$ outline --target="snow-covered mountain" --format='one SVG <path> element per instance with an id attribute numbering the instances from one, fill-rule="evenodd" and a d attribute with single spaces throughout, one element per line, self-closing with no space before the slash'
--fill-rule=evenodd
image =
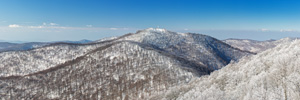
<path id="1" fill-rule="evenodd" d="M 107 38 L 103 38 L 92 42 L 101 42 L 111 40 L 118 38 L 119 37 L 109 37 Z"/>
<path id="2" fill-rule="evenodd" d="M 298 38 L 282 38 L 284 39 L 276 40 L 259 41 L 254 40 L 244 39 L 227 39 L 222 41 L 236 48 L 238 48 L 242 50 L 251 52 L 255 53 L 259 53 L 268 49 L 276 47 L 277 45 L 281 43 L 285 43 L 290 42 Z"/>
<path id="3" fill-rule="evenodd" d="M 231 62 L 237 61 L 244 56 L 251 55 L 251 53 L 242 51 L 212 37 L 204 35 L 192 33 L 179 33 L 168 31 L 164 29 L 160 29 L 148 28 L 150 29 L 141 30 L 136 33 L 127 34 L 122 36 L 101 41 L 84 44 L 62 43 L 57 43 L 25 51 L 13 51 L 0 53 L 0 82 L 0 99 L 105 99 L 144 99 L 175 86 L 187 83 L 193 78 L 209 74 L 215 70 L 219 69 Z"/>
<path id="4" fill-rule="evenodd" d="M 89 52 L 105 44 L 79 44 L 59 43 L 55 43 L 57 44 L 52 44 L 41 48 L 37 48 L 32 50 L 26 51 L 16 51 L 6 52 L 0 53 L 0 76 L 24 75 L 39 71 L 41 71 L 52 67 L 65 62 L 69 60 L 72 60 Z"/>
<path id="5" fill-rule="evenodd" d="M 242 51 L 238 49 L 232 47 L 221 41 L 209 36 L 200 34 L 190 33 L 182 33 L 172 32 L 164 29 L 150 28 L 149 29 L 141 30 L 134 34 L 132 34 L 128 36 L 121 39 L 119 40 L 127 40 L 139 42 L 141 43 L 153 45 L 165 50 L 172 54 L 174 54 L 182 57 L 188 60 L 198 62 L 198 63 L 208 67 L 209 69 L 216 70 L 221 68 L 226 65 L 232 61 L 236 61 L 242 57 L 252 53 Z"/>
<path id="6" fill-rule="evenodd" d="M 124 42 L 115 42 L 98 48 L 84 55 L 49 69 L 23 76 L 8 77 L 0 79 L 0 85 L 3 86 L 0 90 L 1 98 L 8 99 L 20 99 L 24 98 L 33 99 L 101 99 L 105 100 L 110 99 L 142 99 L 158 91 L 164 90 L 172 86 L 184 83 L 189 82 L 191 78 L 206 75 L 210 72 L 209 69 L 195 63 L 187 61 L 174 55 L 171 55 L 158 48 L 143 44 L 132 42 L 122 41 Z"/>
<path id="7" fill-rule="evenodd" d="M 214 72 L 210 75 L 196 79 L 192 82 L 187 85 L 178 86 L 173 88 L 161 95 L 153 97 L 152 99 L 163 99 L 194 100 L 299 100 L 300 98 L 300 44 L 300 40 L 295 40 L 292 42 L 286 43 L 282 43 L 272 49 L 270 49 L 251 57 L 246 57 L 240 60 L 238 63 L 230 64 L 223 68 L 219 70 Z"/>
<path id="8" fill-rule="evenodd" d="M 88 43 L 93 42 L 93 41 L 85 39 L 81 39 L 83 40 L 75 41 L 68 41 L 70 40 L 64 41 L 60 41 L 50 42 L 52 43 L 56 43 L 60 42 L 67 43 L 71 43 L 84 44 Z"/>
<path id="9" fill-rule="evenodd" d="M 0 53 L 0 63 L 0 70 L 0 76 L 23 75 L 29 74 L 35 72 L 47 69 L 57 65 L 76 58 L 105 44 L 114 42 L 128 40 L 138 42 L 144 44 L 151 45 L 156 47 L 162 49 L 168 53 L 181 57 L 187 61 L 194 62 L 211 70 L 212 71 L 220 68 L 228 64 L 232 60 L 237 60 L 243 56 L 247 55 L 250 53 L 240 51 L 240 50 L 233 48 L 226 44 L 218 40 L 208 36 L 188 33 L 178 33 L 167 31 L 163 29 L 145 29 L 147 30 L 142 30 L 134 34 L 127 34 L 123 36 L 105 41 L 96 43 L 84 44 L 77 44 L 59 43 L 53 44 L 48 46 L 27 51 L 17 51 Z"/>

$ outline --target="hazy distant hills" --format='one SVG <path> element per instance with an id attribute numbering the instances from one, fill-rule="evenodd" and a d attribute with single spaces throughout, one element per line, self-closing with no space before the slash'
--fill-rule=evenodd
<path id="1" fill-rule="evenodd" d="M 11 47 L 17 45 L 16 43 L 2 42 L 0 42 L 0 49 L 10 48 Z"/>
<path id="2" fill-rule="evenodd" d="M 10 51 L 0 53 L 0 83 L 0 98 L 5 99 L 93 99 L 110 100 L 147 99 L 151 98 L 155 100 L 164 98 L 195 99 L 199 99 L 198 96 L 194 96 L 192 89 L 198 89 L 196 82 L 200 82 L 200 87 L 207 91 L 208 97 L 214 94 L 208 94 L 212 91 L 217 97 L 228 99 L 223 97 L 225 86 L 238 90 L 233 83 L 229 83 L 225 80 L 232 80 L 238 84 L 242 80 L 248 81 L 250 77 L 255 76 L 254 74 L 244 75 L 246 73 L 236 70 L 239 66 L 245 70 L 251 69 L 252 64 L 261 64 L 254 61 L 248 64 L 247 62 L 270 53 L 264 53 L 253 56 L 255 54 L 248 51 L 239 49 L 212 37 L 206 35 L 191 33 L 179 33 L 157 28 L 151 28 L 138 31 L 135 33 L 131 33 L 118 37 L 107 38 L 92 42 L 88 41 L 72 43 L 63 43 L 65 42 L 52 43 L 23 51 Z M 216 85 L 215 89 L 221 89 L 222 91 L 210 90 L 209 85 Z M 223 74 L 214 74 L 225 70 Z M 160 95 L 165 91 L 167 95 Z M 184 95 L 193 95 L 190 98 Z M 200 81 L 195 81 L 200 77 L 205 77 L 199 79 Z M 206 80 L 202 85 L 201 80 Z M 236 66 L 232 70 L 230 66 Z M 175 89 L 179 87 L 184 90 Z M 227 74 L 232 76 L 225 77 Z M 293 45 L 298 46 L 294 42 Z M 235 75 L 235 71 L 239 72 Z M 296 48 L 289 48 L 294 50 Z M 259 67 L 263 65 L 256 65 Z M 200 94 L 205 96 L 207 94 Z M 268 65 L 273 63 L 269 62 Z M 241 78 L 245 76 L 245 79 Z M 212 77 L 208 79 L 205 78 Z"/>
<path id="3" fill-rule="evenodd" d="M 236 48 L 238 48 L 245 51 L 249 51 L 255 53 L 259 53 L 268 49 L 273 48 L 279 44 L 281 43 L 285 43 L 290 42 L 298 38 L 282 38 L 284 39 L 276 40 L 260 41 L 245 39 L 229 39 L 222 41 Z"/>
<path id="4" fill-rule="evenodd" d="M 29 50 L 35 48 L 41 47 L 54 43 L 62 42 L 65 43 L 88 43 L 93 41 L 87 40 L 81 40 L 79 41 L 63 41 L 47 42 L 36 42 L 20 43 L 14 43 L 4 42 L 0 42 L 0 52 L 9 51 L 16 51 Z"/>
<path id="5" fill-rule="evenodd" d="M 27 50 L 40 47 L 50 44 L 48 43 L 37 42 L 23 43 L 19 44 L 15 43 L 1 42 L 0 43 L 0 52 L 9 51 L 16 51 L 23 50 Z"/>

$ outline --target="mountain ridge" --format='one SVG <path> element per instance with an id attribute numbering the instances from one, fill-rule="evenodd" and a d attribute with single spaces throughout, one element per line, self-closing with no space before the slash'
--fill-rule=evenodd
<path id="1" fill-rule="evenodd" d="M 193 64 L 182 62 L 180 60 L 173 57 L 162 54 L 155 49 L 151 47 L 132 42 L 124 41 L 126 42 L 120 42 L 109 44 L 106 46 L 101 47 L 94 51 L 92 51 L 86 55 L 78 58 L 77 57 L 78 61 L 72 61 L 75 63 L 70 63 L 59 65 L 60 68 L 49 71 L 39 72 L 35 74 L 27 75 L 23 77 L 19 77 L 1 78 L 0 83 L 5 84 L 12 84 L 18 86 L 23 86 L 23 84 L 40 84 L 35 87 L 45 86 L 44 88 L 38 89 L 39 93 L 39 96 L 28 93 L 26 91 L 20 90 L 17 87 L 12 90 L 7 87 L 3 87 L 2 91 L 20 91 L 13 94 L 16 100 L 24 97 L 15 95 L 32 95 L 36 99 L 59 99 L 57 98 L 64 99 L 68 98 L 70 99 L 73 97 L 67 97 L 66 93 L 68 94 L 69 92 L 64 92 L 64 94 L 54 94 L 59 96 L 49 97 L 46 95 L 53 95 L 50 91 L 46 92 L 51 88 L 48 86 L 57 86 L 53 84 L 45 83 L 46 82 L 54 83 L 58 84 L 62 84 L 61 82 L 67 81 L 73 79 L 82 79 L 90 83 L 92 80 L 85 76 L 97 77 L 105 79 L 110 76 L 113 80 L 104 80 L 99 83 L 110 82 L 106 84 L 111 84 L 114 86 L 104 85 L 107 87 L 98 87 L 101 89 L 95 91 L 100 91 L 105 92 L 102 88 L 112 89 L 115 85 L 121 88 L 122 84 L 118 84 L 113 82 L 118 82 L 119 78 L 114 75 L 122 75 L 120 74 L 115 74 L 111 75 L 110 71 L 122 73 L 123 72 L 129 72 L 134 71 L 135 74 L 142 73 L 139 71 L 135 72 L 134 70 L 139 70 L 150 71 L 150 73 L 148 74 L 136 76 L 137 79 L 131 80 L 136 82 L 125 82 L 124 84 L 130 84 L 140 86 L 151 86 L 147 87 L 152 91 L 143 91 L 139 89 L 135 92 L 133 91 L 134 89 L 126 89 L 126 91 L 132 91 L 134 93 L 138 93 L 139 95 L 134 94 L 130 93 L 124 93 L 128 94 L 127 98 L 144 98 L 143 96 L 150 95 L 151 92 L 164 90 L 167 88 L 176 84 L 188 82 L 190 78 L 195 77 L 200 77 L 196 74 L 203 75 L 209 74 L 206 72 L 195 72 L 195 69 L 191 70 Z M 149 61 L 146 59 L 155 60 L 152 65 L 152 63 L 147 64 L 148 62 L 143 63 L 139 62 L 135 68 L 130 68 L 135 66 L 136 60 L 140 59 L 141 56 L 144 60 L 141 61 Z M 126 98 L 123 96 L 114 96 L 111 92 L 107 91 L 107 93 L 111 94 L 107 96 L 103 95 L 98 97 L 105 98 Z M 128 59 L 137 59 L 132 61 L 133 66 L 121 65 L 127 63 L 127 61 L 131 62 L 131 60 L 125 60 Z M 127 51 L 127 55 L 119 56 L 117 55 L 118 59 L 110 55 L 121 54 L 125 53 Z M 75 95 L 83 95 L 78 91 L 74 95 L 77 99 L 81 98 Z M 125 48 L 127 49 L 120 49 L 117 51 L 110 51 L 112 50 L 116 50 L 116 48 Z M 87 74 L 86 71 L 90 73 L 98 73 L 101 75 L 95 74 Z M 71 91 L 69 90 L 64 90 L 63 84 L 60 88 L 65 91 Z M 10 96 L 2 95 L 3 98 L 7 98 Z M 30 86 L 29 87 L 25 87 L 22 89 L 31 88 L 35 88 Z M 117 93 L 122 92 L 117 90 L 113 90 Z M 86 99 L 88 98 L 83 96 L 81 99 Z M 69 75 L 80 75 L 75 77 Z M 100 71 L 104 68 L 107 71 Z M 124 62 L 120 64 L 114 62 Z M 18 81 L 13 83 L 9 83 L 12 81 Z M 129 74 L 123 74 L 128 77 Z M 32 80 L 40 81 L 38 83 Z M 102 66 L 98 66 L 98 64 L 102 64 Z M 196 69 L 200 67 L 196 65 Z M 83 72 L 84 70 L 84 74 L 78 74 Z M 108 73 L 106 74 L 101 74 L 99 73 Z M 81 85 L 85 83 L 80 82 Z M 163 80 L 159 79 L 163 77 Z M 77 81 L 75 84 L 79 84 Z M 150 85 L 152 84 L 158 84 L 156 85 Z M 154 90 L 150 88 L 152 86 Z M 59 87 L 57 90 L 60 91 Z M 104 64 L 109 62 L 109 64 Z M 87 65 L 89 63 L 92 65 Z M 63 71 L 64 75 L 61 71 Z M 94 60 L 92 59 L 97 58 Z M 107 62 L 100 62 L 105 61 Z M 100 76 L 105 75 L 107 76 Z M 58 80 L 63 79 L 60 81 Z M 49 84 L 45 85 L 42 84 Z"/>
<path id="2" fill-rule="evenodd" d="M 16 59 L 13 61 L 23 65 L 17 65 L 22 66 L 26 63 L 28 64 L 25 66 L 26 70 L 29 72 L 34 72 L 34 70 L 40 71 L 39 68 L 46 69 L 51 66 L 48 64 L 59 64 L 65 61 L 74 59 L 79 56 L 70 52 L 81 52 L 80 56 L 82 53 L 89 52 L 84 49 L 88 47 L 90 51 L 91 50 L 103 45 L 103 44 L 112 42 L 128 40 L 126 41 L 133 41 L 154 46 L 163 49 L 169 53 L 173 54 L 188 60 L 191 62 L 196 62 L 200 65 L 204 65 L 211 70 L 215 70 L 220 68 L 228 64 L 231 60 L 237 60 L 241 57 L 245 55 L 250 54 L 249 52 L 245 52 L 235 49 L 228 45 L 214 38 L 203 35 L 192 34 L 190 33 L 184 34 L 180 34 L 175 32 L 171 32 L 172 35 L 168 34 L 170 31 L 161 30 L 157 31 L 152 29 L 150 31 L 154 31 L 157 33 L 146 33 L 151 35 L 156 34 L 162 34 L 158 32 L 164 32 L 163 35 L 158 35 L 164 37 L 169 36 L 166 38 L 155 40 L 159 43 L 154 42 L 154 43 L 149 42 L 151 39 L 147 42 L 148 41 L 139 41 L 128 39 L 134 37 L 140 39 L 148 39 L 143 36 L 135 36 L 142 34 L 139 32 L 149 32 L 149 30 L 141 30 L 135 33 L 136 34 L 130 33 L 113 39 L 100 42 L 94 42 L 85 44 L 67 43 L 56 43 L 46 46 L 26 51 L 9 52 L 5 53 L 0 53 L 0 56 L 5 57 L 0 60 L 4 62 L 11 59 L 4 56 L 13 57 L 8 55 L 15 53 L 13 55 L 19 58 L 22 58 L 18 60 Z M 168 39 L 170 37 L 173 38 L 174 36 L 183 40 L 183 42 L 176 42 L 181 44 L 167 44 L 167 48 L 160 44 L 169 42 Z M 32 62 L 23 62 L 26 60 L 32 60 L 36 59 L 42 64 L 35 64 L 35 69 L 29 68 L 26 68 L 27 65 L 30 67 Z M 11 73 L 12 75 L 18 75 L 16 74 L 12 74 L 15 71 L 9 72 L 7 68 L 3 70 L 4 66 L 9 66 L 10 63 L 2 63 L 2 67 L 0 66 L 2 73 L 1 77 L 4 75 L 3 72 L 7 73 Z M 59 61 L 51 60 L 47 58 L 59 57 L 59 55 L 51 55 L 57 53 L 64 56 L 67 58 L 58 58 Z M 56 50 L 65 50 L 62 48 L 67 48 L 72 51 L 63 51 L 67 54 L 56 52 Z M 46 53 L 50 56 L 44 56 L 35 51 L 42 51 L 45 53 L 50 51 L 53 53 Z M 42 58 L 34 58 L 30 57 L 30 55 L 35 55 Z M 201 40 L 194 44 L 193 38 Z M 16 65 L 12 70 L 18 70 L 23 67 L 17 68 Z M 192 40 L 184 40 L 188 35 Z M 27 58 L 23 58 L 24 54 L 29 54 Z M 201 52 L 212 52 L 208 55 Z M 71 48 L 78 48 L 75 51 Z M 210 42 L 205 41 L 209 41 L 204 38 L 208 38 Z M 21 69 L 21 73 L 23 73 L 23 69 Z M 196 52 L 189 52 L 193 50 Z M 196 56 L 200 56 L 200 59 L 197 57 Z M 157 37 L 151 37 L 155 39 Z M 85 51 L 79 51 L 83 49 Z M 194 56 L 196 57 L 188 57 L 190 56 Z M 210 58 L 210 60 L 204 57 Z M 231 58 L 235 56 L 237 58 Z M 215 64 L 216 61 L 219 64 Z M 181 37 L 183 35 L 186 37 Z M 196 49 L 199 47 L 201 49 Z M 226 51 L 228 53 L 226 56 Z M 233 55 L 236 53 L 238 55 Z M 223 51 L 223 47 L 225 48 Z M 46 48 L 50 48 L 49 50 Z M 52 48 L 55 47 L 56 49 Z M 22 54 L 23 56 L 19 55 Z M 210 45 L 213 44 L 213 46 Z"/>
<path id="3" fill-rule="evenodd" d="M 222 41 L 236 48 L 238 48 L 242 50 L 251 52 L 255 53 L 259 53 L 268 49 L 276 47 L 276 45 L 279 45 L 277 44 L 283 43 L 290 42 L 296 39 L 300 39 L 299 38 L 295 38 L 287 37 L 288 38 L 284 38 L 277 40 L 273 40 L 259 41 L 247 39 L 232 39 L 234 38 L 224 40 Z"/>
<path id="4" fill-rule="evenodd" d="M 251 100 L 256 99 L 269 100 L 280 99 L 297 100 L 300 98 L 299 94 L 300 84 L 299 86 L 300 75 L 299 62 L 300 60 L 298 56 L 300 55 L 299 48 L 300 50 L 300 39 L 289 42 L 280 44 L 274 48 L 264 51 L 263 52 L 253 56 L 243 58 L 237 63 L 232 63 L 217 71 L 215 71 L 208 76 L 202 77 L 182 86 L 175 87 L 167 91 L 163 91 L 165 94 L 153 96 L 152 99 L 169 99 L 188 100 L 210 99 L 215 100 L 219 99 L 224 100 Z"/>
<path id="5" fill-rule="evenodd" d="M 173 32 L 163 29 L 159 29 L 149 28 L 151 29 L 140 30 L 135 33 L 130 33 L 116 38 L 112 38 L 99 42 L 93 42 L 84 44 L 70 43 L 56 43 L 26 51 L 16 51 L 0 53 L 0 62 L 5 62 L 0 64 L 0 98 L 3 99 L 100 99 L 145 99 L 156 94 L 175 86 L 189 83 L 192 79 L 207 75 L 216 70 L 218 70 L 230 63 L 234 63 L 244 56 L 253 55 L 252 53 L 239 50 L 210 36 L 192 33 L 181 33 Z"/>
<path id="6" fill-rule="evenodd" d="M 228 45 L 217 39 L 206 35 L 201 34 L 189 33 L 180 33 L 169 31 L 165 29 L 149 28 L 150 29 L 140 30 L 135 33 L 123 38 L 123 39 L 120 40 L 128 40 L 135 41 L 147 44 L 151 44 L 159 47 L 160 48 L 165 49 L 171 53 L 172 53 L 183 56 L 187 59 L 196 61 L 200 62 L 214 70 L 219 69 L 223 66 L 227 64 L 232 60 L 235 61 L 245 55 L 251 54 L 255 54 L 250 52 L 244 51 L 239 50 L 241 49 L 234 48 L 229 45 Z M 202 59 L 203 56 L 208 56 L 208 59 Z M 214 63 L 202 63 L 205 62 L 211 62 L 214 61 Z M 186 54 L 189 53 L 191 54 Z"/>
<path id="7" fill-rule="evenodd" d="M 168 57 L 174 58 L 180 60 L 178 61 L 188 62 L 190 62 L 186 64 L 191 64 L 191 66 L 203 66 L 205 65 L 200 65 L 196 63 L 187 61 L 183 58 L 179 57 L 178 56 L 166 53 L 165 51 L 159 48 L 144 44 L 138 43 L 139 42 L 127 41 L 118 41 L 113 43 L 107 44 L 105 45 L 97 48 L 87 53 L 72 60 L 70 60 L 64 63 L 58 65 L 54 67 L 49 67 L 51 68 L 47 69 L 37 72 L 25 75 L 19 76 L 14 76 L 14 75 L 6 77 L 0 77 L 0 79 L 6 79 L 10 77 L 14 78 L 23 77 L 39 74 L 47 72 L 50 70 L 52 71 L 53 70 L 59 69 L 59 67 L 64 66 L 66 66 L 70 64 L 75 63 L 82 59 L 88 55 L 98 51 L 98 50 L 102 50 L 110 47 L 111 46 L 124 42 L 126 42 L 138 45 L 145 49 L 150 50 L 156 51 L 157 52 Z M 94 45 L 92 44 L 81 44 L 65 43 L 60 43 L 56 44 L 52 44 L 55 45 L 59 45 L 63 44 L 72 45 Z M 206 70 L 207 74 L 208 74 L 213 71 L 211 70 Z M 49 46 L 51 46 L 50 44 Z"/>
<path id="8" fill-rule="evenodd" d="M 75 41 L 63 41 L 47 42 L 32 42 L 18 43 L 2 42 L 0 42 L 0 52 L 18 51 L 22 51 L 31 50 L 37 48 L 43 47 L 49 45 L 57 43 L 72 43 L 83 44 L 87 43 L 92 42 L 92 41 L 84 39 L 83 40 Z"/>

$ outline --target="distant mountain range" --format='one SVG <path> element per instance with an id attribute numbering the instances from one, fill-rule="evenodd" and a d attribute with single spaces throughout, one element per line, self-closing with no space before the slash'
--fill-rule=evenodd
<path id="1" fill-rule="evenodd" d="M 47 42 L 36 42 L 20 43 L 14 43 L 4 42 L 0 42 L 0 52 L 11 51 L 16 51 L 29 50 L 35 48 L 41 47 L 51 44 L 60 42 L 67 43 L 80 43 L 78 44 L 84 43 L 88 43 L 93 41 L 87 40 L 81 40 L 79 41 L 63 41 Z"/>
<path id="2" fill-rule="evenodd" d="M 0 53 L 0 84 L 0 99 L 83 99 L 90 99 L 113 100 L 120 99 L 124 100 L 133 99 L 151 99 L 155 100 L 162 99 L 202 99 L 210 99 L 203 94 L 193 95 L 192 93 L 199 90 L 194 90 L 200 87 L 207 91 L 208 96 L 218 97 L 228 99 L 221 96 L 231 96 L 226 94 L 227 88 L 222 86 L 230 87 L 228 93 L 230 89 L 241 91 L 235 85 L 249 80 L 255 73 L 248 74 L 242 70 L 252 69 L 250 65 L 244 64 L 252 59 L 260 59 L 259 57 L 266 54 L 256 55 L 252 51 L 247 49 L 241 50 L 237 47 L 233 47 L 218 39 L 205 35 L 193 33 L 179 33 L 157 28 L 148 28 L 150 29 L 141 30 L 134 33 L 130 33 L 122 36 L 103 39 L 97 41 L 72 42 L 58 42 L 31 48 L 22 51 L 9 51 Z M 232 66 L 242 66 L 240 70 L 236 67 L 229 69 Z M 234 95 L 233 99 L 239 98 L 239 96 Z M 211 85 L 216 86 L 209 90 Z M 224 71 L 221 75 L 216 73 Z M 223 91 L 215 91 L 214 89 L 219 89 Z M 261 64 L 254 61 L 253 64 Z M 207 80 L 201 84 L 202 80 Z M 194 97 L 185 97 L 191 95 Z M 210 91 L 214 91 L 210 95 Z M 293 45 L 298 45 L 294 42 Z M 229 78 L 234 76 L 234 79 Z M 281 48 L 279 46 L 276 50 Z M 271 62 L 266 64 L 272 64 Z"/>
<path id="3" fill-rule="evenodd" d="M 254 40 L 244 39 L 230 39 L 224 40 L 222 41 L 234 47 L 242 50 L 251 52 L 255 53 L 259 53 L 268 49 L 276 47 L 278 44 L 290 42 L 296 39 L 299 39 L 297 38 L 282 38 L 284 39 L 276 40 L 259 41 Z"/>

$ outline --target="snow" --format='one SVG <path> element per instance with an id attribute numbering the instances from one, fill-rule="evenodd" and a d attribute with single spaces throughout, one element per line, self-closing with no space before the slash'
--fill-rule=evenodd
<path id="1" fill-rule="evenodd" d="M 139 43 L 149 44 L 165 50 L 171 53 L 189 60 L 192 61 L 198 62 L 198 63 L 208 67 L 212 70 L 216 70 L 221 68 L 226 65 L 232 60 L 232 61 L 236 61 L 243 56 L 248 55 L 251 53 L 241 51 L 237 49 L 233 48 L 218 40 L 212 37 L 200 34 L 188 33 L 180 33 L 168 31 L 164 29 L 154 28 L 148 28 L 150 29 L 141 30 L 136 33 L 121 39 L 118 40 L 120 41 L 124 41 L 122 40 L 141 42 Z M 217 55 L 220 54 L 221 52 L 221 55 Z"/>
<path id="2" fill-rule="evenodd" d="M 277 48 L 271 51 L 256 55 L 236 49 L 212 37 L 204 35 L 192 33 L 179 33 L 157 28 L 148 28 L 150 29 L 141 30 L 134 34 L 128 34 L 117 38 L 105 39 L 102 41 L 111 40 L 106 42 L 96 42 L 89 44 L 62 44 L 52 45 L 27 51 L 19 51 L 0 53 L 0 72 L 0 99 L 16 99 L 16 100 L 29 98 L 44 99 L 110 99 L 146 99 L 149 97 L 155 97 L 154 100 L 167 99 L 254 99 L 264 97 L 263 93 L 267 93 L 276 99 L 282 97 L 275 94 L 290 93 L 286 95 L 297 95 L 297 92 L 284 91 L 285 88 L 296 90 L 299 86 L 292 84 L 299 82 L 299 69 L 292 67 L 286 72 L 292 74 L 280 74 L 285 67 L 280 67 L 280 63 L 283 63 L 287 66 L 295 66 L 299 63 L 284 63 L 294 60 L 298 60 L 297 56 L 292 56 L 299 51 L 298 41 L 292 45 L 288 44 L 284 44 Z M 272 90 L 281 91 L 276 93 L 268 92 Z M 211 75 L 207 76 L 211 71 L 215 71 Z M 282 59 L 276 60 L 269 58 L 280 58 Z M 273 82 L 275 78 L 280 83 Z M 285 80 L 295 79 L 291 82 Z M 282 82 L 289 85 L 285 87 Z M 10 77 L 10 76 L 20 75 L 17 77 Z M 275 89 L 271 86 L 279 86 Z M 288 59 L 283 58 L 295 57 Z M 266 91 L 265 86 L 268 86 Z M 264 80 L 271 80 L 270 82 Z M 281 79 L 284 75 L 285 78 Z M 286 48 L 287 50 L 281 49 Z"/>
<path id="3" fill-rule="evenodd" d="M 202 77 L 193 81 L 186 85 L 178 86 L 168 90 L 166 94 L 155 96 L 158 97 L 162 97 L 159 99 L 170 99 L 169 95 L 179 92 L 183 89 L 187 91 L 172 99 L 185 100 L 249 100 L 274 100 L 278 99 L 299 100 L 300 98 L 300 91 L 299 93 L 300 85 L 300 66 L 299 68 L 300 62 L 300 40 L 295 40 L 288 43 L 282 43 L 275 47 L 253 56 L 245 57 L 237 63 L 230 64 L 206 77 Z"/>
<path id="4" fill-rule="evenodd" d="M 298 38 L 284 38 L 279 40 L 274 41 L 276 40 L 259 41 L 244 39 L 230 39 L 224 40 L 224 42 L 236 48 L 238 48 L 242 50 L 248 51 L 256 53 L 259 53 L 268 49 L 276 47 L 278 44 L 283 43 L 287 43 L 292 41 Z"/>
<path id="5" fill-rule="evenodd" d="M 62 45 L 48 46 L 28 51 L 16 51 L 6 52 L 0 53 L 0 64 L 0 77 L 5 76 L 9 76 L 24 75 L 44 70 L 55 66 L 63 63 L 69 60 L 71 60 L 83 55 L 86 53 L 95 49 L 98 47 L 102 46 L 102 44 L 76 46 L 72 45 L 68 45 L 60 44 Z"/>
<path id="6" fill-rule="evenodd" d="M 111 40 L 119 38 L 117 37 L 109 37 L 107 38 L 103 38 L 99 40 L 94 41 L 96 42 L 101 42 Z"/>
<path id="7" fill-rule="evenodd" d="M 165 90 L 170 87 L 188 82 L 194 77 L 197 77 L 204 73 L 191 72 L 193 66 L 188 63 L 184 63 L 178 59 L 162 54 L 162 52 L 148 46 L 133 42 L 124 41 L 124 42 L 111 43 L 114 45 L 84 55 L 82 59 L 75 62 L 64 65 L 53 71 L 44 72 L 40 74 L 23 77 L 15 79 L 14 78 L 10 79 L 0 80 L 1 90 L 0 92 L 11 93 L 12 97 L 8 95 L 1 96 L 0 99 L 23 99 L 27 97 L 36 97 L 40 99 L 90 99 L 94 97 L 93 94 L 97 94 L 99 98 L 108 99 L 124 98 L 124 93 L 130 99 L 142 99 L 158 91 Z M 34 88 L 37 93 L 33 94 L 30 90 Z M 116 59 L 109 59 L 113 56 L 118 58 Z M 12 89 L 6 84 L 13 85 Z M 39 81 L 32 81 L 37 80 Z"/>
<path id="8" fill-rule="evenodd" d="M 149 28 L 144 30 L 151 32 L 155 32 L 166 33 L 168 31 L 166 29 L 156 28 Z"/>

